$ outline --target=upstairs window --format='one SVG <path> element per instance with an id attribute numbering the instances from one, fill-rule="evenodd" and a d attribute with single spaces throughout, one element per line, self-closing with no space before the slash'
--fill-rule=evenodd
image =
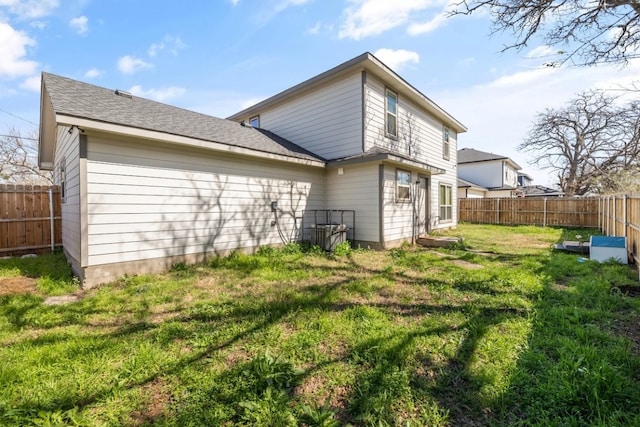
<path id="1" fill-rule="evenodd" d="M 397 139 L 398 134 L 397 129 L 397 106 L 398 98 L 397 94 L 390 90 L 386 88 L 386 97 L 385 106 L 386 118 L 385 122 L 386 126 L 386 135 Z"/>
<path id="2" fill-rule="evenodd" d="M 259 116 L 255 116 L 251 118 L 250 118 L 249 122 L 251 126 L 255 128 L 259 128 L 260 126 L 260 118 Z"/>
<path id="3" fill-rule="evenodd" d="M 397 169 L 396 172 L 396 201 L 401 202 L 410 201 L 410 193 L 411 173 L 408 171 Z"/>
<path id="4" fill-rule="evenodd" d="M 448 127 L 444 126 L 443 127 L 443 159 L 445 160 L 449 160 L 450 158 L 450 140 L 449 131 Z"/>

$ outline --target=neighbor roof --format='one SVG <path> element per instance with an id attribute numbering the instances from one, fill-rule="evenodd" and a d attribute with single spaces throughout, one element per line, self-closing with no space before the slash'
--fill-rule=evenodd
<path id="1" fill-rule="evenodd" d="M 467 180 L 461 179 L 463 178 L 458 178 L 457 181 L 457 187 L 460 188 L 474 188 L 483 190 L 487 191 L 488 189 L 487 188 L 480 185 Z"/>
<path id="2" fill-rule="evenodd" d="M 68 118 L 76 118 L 146 130 L 185 137 L 213 143 L 218 143 L 276 155 L 314 161 L 325 161 L 322 158 L 297 145 L 266 130 L 241 125 L 236 122 L 207 115 L 130 95 L 117 95 L 116 91 L 85 83 L 61 76 L 42 72 L 43 97 L 46 90 L 55 116 L 56 123 L 75 124 Z"/>
<path id="3" fill-rule="evenodd" d="M 470 148 L 463 148 L 457 151 L 457 160 L 458 164 L 473 163 L 489 161 L 502 160 L 508 161 L 514 165 L 516 169 L 522 169 L 518 164 L 508 157 L 501 155 L 481 151 Z"/>
<path id="4" fill-rule="evenodd" d="M 388 82 L 393 82 L 395 90 L 406 96 L 441 120 L 453 130 L 460 133 L 466 132 L 467 128 L 433 101 L 409 83 L 369 52 L 364 53 L 333 68 L 268 98 L 229 117 L 230 120 L 241 120 L 247 116 L 258 114 L 261 110 L 277 104 L 282 101 L 298 95 L 303 92 L 319 86 L 329 79 L 358 70 L 366 70 Z"/>

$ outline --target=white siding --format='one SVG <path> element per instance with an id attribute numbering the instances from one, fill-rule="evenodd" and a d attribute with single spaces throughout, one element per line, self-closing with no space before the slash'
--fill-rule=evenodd
<path id="1" fill-rule="evenodd" d="M 386 148 L 416 160 L 444 169 L 452 169 L 457 160 L 456 132 L 449 128 L 450 157 L 448 161 L 443 158 L 443 123 L 398 93 L 398 137 L 394 139 L 385 136 L 385 84 L 368 73 L 365 90 L 365 133 L 366 137 L 365 149 L 369 149 L 375 146 Z"/>
<path id="2" fill-rule="evenodd" d="M 432 206 L 431 225 L 432 229 L 447 228 L 455 227 L 457 223 L 458 210 L 457 205 L 458 205 L 457 188 L 457 179 L 449 170 L 446 174 L 433 176 L 431 187 Z M 449 185 L 452 187 L 452 216 L 451 220 L 441 220 L 439 216 L 440 215 L 439 206 L 439 188 L 440 184 Z"/>
<path id="3" fill-rule="evenodd" d="M 413 204 L 409 201 L 404 201 L 396 202 L 396 172 L 397 168 L 391 165 L 384 165 L 384 178 L 383 187 L 384 201 L 383 205 L 384 219 L 384 238 L 385 242 L 389 242 L 404 239 L 411 239 L 413 230 Z M 417 176 L 413 171 L 411 182 L 415 182 Z"/>
<path id="4" fill-rule="evenodd" d="M 338 175 L 338 168 L 331 168 L 326 170 L 327 209 L 334 209 L 355 210 L 355 239 L 359 241 L 380 242 L 379 231 L 379 168 L 378 164 L 368 164 L 366 165 L 347 165 L 342 168 L 343 174 Z"/>
<path id="5" fill-rule="evenodd" d="M 503 163 L 500 159 L 496 161 L 491 161 L 475 163 L 462 164 L 458 166 L 458 173 L 460 178 L 474 183 L 487 188 L 503 187 Z"/>
<path id="6" fill-rule="evenodd" d="M 265 111 L 260 111 L 260 127 L 269 130 L 326 159 L 335 159 L 357 154 L 362 152 L 362 93 L 361 74 L 359 72 L 345 78 L 331 82 L 319 88 L 304 94 L 284 104 L 276 106 Z M 243 119 L 248 122 L 250 117 Z"/>
<path id="7" fill-rule="evenodd" d="M 449 159 L 443 159 L 443 123 L 398 94 L 398 139 L 392 139 L 385 136 L 385 84 L 368 73 L 365 90 L 365 129 L 366 141 L 365 148 L 369 149 L 376 146 L 390 149 L 416 160 L 444 170 L 444 174 L 430 176 L 430 206 L 431 228 L 435 229 L 455 226 L 457 222 L 457 133 L 449 128 Z M 394 201 L 395 167 L 385 164 L 385 241 L 411 237 L 413 220 L 411 207 Z M 443 222 L 439 220 L 439 182 L 452 186 L 452 221 Z M 418 171 L 413 170 L 411 180 L 416 181 Z"/>
<path id="8" fill-rule="evenodd" d="M 459 187 L 458 192 L 458 198 L 483 198 L 487 197 L 487 191 L 478 189 L 465 188 L 461 189 Z"/>
<path id="9" fill-rule="evenodd" d="M 297 239 L 296 228 L 301 226 L 303 213 L 308 209 L 322 209 L 324 205 L 324 170 L 265 160 L 261 162 L 227 154 L 217 154 L 131 140 L 113 140 L 101 135 L 92 135 L 88 141 L 88 260 L 90 266 L 208 252 L 218 252 L 281 243 L 277 227 L 271 225 L 275 218 L 270 206 L 272 201 L 278 202 L 278 217 L 282 234 Z"/>
<path id="10" fill-rule="evenodd" d="M 77 129 L 69 133 L 69 127 L 58 127 L 56 144 L 54 168 L 54 177 L 56 184 L 60 185 L 61 167 L 64 161 L 66 178 L 65 187 L 65 197 L 62 203 L 62 241 L 64 249 L 73 260 L 72 262 L 76 268 L 80 266 L 81 258 L 81 232 L 80 209 L 80 176 L 79 143 L 79 135 Z"/>

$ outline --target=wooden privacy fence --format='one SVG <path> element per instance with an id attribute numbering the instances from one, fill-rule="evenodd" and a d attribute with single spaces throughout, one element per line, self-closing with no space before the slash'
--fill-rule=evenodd
<path id="1" fill-rule="evenodd" d="M 58 186 L 4 185 L 0 184 L 0 256 L 17 255 L 27 253 L 41 253 L 50 251 L 61 244 L 61 207 L 60 190 Z"/>
<path id="2" fill-rule="evenodd" d="M 582 198 L 578 199 L 568 198 L 479 198 L 475 199 L 458 199 L 458 221 L 485 224 L 518 225 L 561 226 L 568 227 L 601 227 L 600 212 L 601 205 L 600 198 Z"/>
<path id="3" fill-rule="evenodd" d="M 640 249 L 640 195 L 605 196 L 600 200 L 601 222 L 600 227 L 604 234 L 611 236 L 622 236 L 627 238 L 627 244 L 628 250 L 632 255 L 636 263 L 640 262 L 638 250 Z"/>

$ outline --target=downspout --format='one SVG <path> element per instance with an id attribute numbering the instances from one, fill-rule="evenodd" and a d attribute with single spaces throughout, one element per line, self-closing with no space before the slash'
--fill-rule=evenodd
<path id="1" fill-rule="evenodd" d="M 54 189 L 50 188 L 48 190 L 49 201 L 50 217 L 50 238 L 51 244 L 50 246 L 52 254 L 54 252 L 55 242 L 55 233 L 54 220 L 55 218 L 54 213 L 53 190 Z"/>

